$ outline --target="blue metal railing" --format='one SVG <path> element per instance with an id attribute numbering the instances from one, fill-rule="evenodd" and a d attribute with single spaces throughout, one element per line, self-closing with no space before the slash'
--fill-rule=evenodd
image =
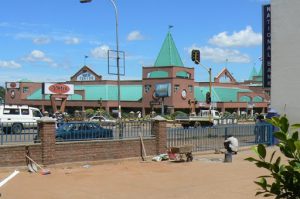
<path id="1" fill-rule="evenodd" d="M 71 122 L 57 123 L 56 133 L 56 137 L 58 141 L 81 141 L 85 140 L 108 139 L 113 139 L 115 140 L 122 139 L 139 138 L 140 136 L 147 137 L 153 137 L 152 132 L 152 121 L 123 121 L 119 123 L 114 123 L 88 122 Z M 40 138 L 36 123 L 29 123 L 23 122 L 16 125 L 13 123 L 0 123 L 0 145 L 27 143 L 40 143 Z"/>
<path id="2" fill-rule="evenodd" d="M 152 121 L 124 121 L 113 123 L 103 122 L 66 122 L 57 124 L 58 128 L 56 129 L 57 133 L 56 134 L 57 140 L 62 141 L 88 140 L 99 139 L 111 139 L 115 140 L 122 139 L 139 138 L 140 136 L 147 137 L 153 137 L 152 132 Z"/>
<path id="3" fill-rule="evenodd" d="M 211 127 L 206 127 L 190 128 L 186 129 L 182 128 L 169 128 L 167 132 L 167 147 L 177 146 L 181 146 L 187 144 L 193 145 L 193 151 L 203 151 L 220 149 L 224 148 L 224 142 L 225 138 L 231 135 L 237 138 L 239 142 L 239 147 L 254 145 L 260 143 L 269 145 L 273 145 L 272 131 L 273 127 L 269 124 L 263 124 L 259 125 L 251 124 L 236 124 L 232 125 L 223 125 Z"/>

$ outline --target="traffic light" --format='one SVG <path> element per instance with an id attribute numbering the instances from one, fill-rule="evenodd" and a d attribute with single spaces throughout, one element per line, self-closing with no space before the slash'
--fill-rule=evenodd
<path id="1" fill-rule="evenodd" d="M 198 50 L 192 50 L 191 57 L 192 61 L 196 64 L 199 64 L 200 62 L 200 51 Z"/>
<path id="2" fill-rule="evenodd" d="M 206 103 L 209 104 L 211 103 L 211 96 L 210 92 L 207 92 L 206 95 Z"/>

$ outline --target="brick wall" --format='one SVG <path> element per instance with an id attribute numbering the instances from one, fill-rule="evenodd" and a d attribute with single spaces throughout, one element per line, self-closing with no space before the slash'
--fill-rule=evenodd
<path id="1" fill-rule="evenodd" d="M 51 165 L 61 163 L 77 162 L 94 161 L 137 157 L 141 157 L 142 151 L 142 146 L 139 138 L 134 139 L 114 140 L 75 142 L 67 142 L 55 143 L 55 122 L 48 118 L 45 118 L 39 122 L 40 135 L 41 139 L 41 143 L 37 144 L 12 146 L 0 146 L 0 167 L 11 166 L 26 166 L 26 160 L 25 156 L 27 148 L 31 158 L 40 164 L 45 165 Z M 155 137 L 151 138 L 144 138 L 143 140 L 147 156 L 151 156 L 166 152 L 166 121 L 155 121 L 153 124 L 153 128 Z"/>
<path id="2" fill-rule="evenodd" d="M 25 166 L 26 164 L 26 160 L 25 156 L 26 152 L 26 146 L 22 145 L 17 145 L 19 146 L 0 146 L 0 165 L 1 167 L 14 166 Z M 35 160 L 38 162 L 41 162 L 41 146 L 40 144 L 37 144 L 33 145 L 29 145 L 28 148 L 30 152 L 30 156 Z"/>

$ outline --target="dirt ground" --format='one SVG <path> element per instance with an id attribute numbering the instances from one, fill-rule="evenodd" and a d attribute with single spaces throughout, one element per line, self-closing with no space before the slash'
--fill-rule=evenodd
<path id="1" fill-rule="evenodd" d="M 38 199 L 141 199 L 139 198 L 148 199 L 158 198 L 165 199 L 240 199 L 261 198 L 255 196 L 258 186 L 252 182 L 260 175 L 268 174 L 266 170 L 257 168 L 251 163 L 244 161 L 244 158 L 251 156 L 256 157 L 252 151 L 242 151 L 233 157 L 233 163 L 223 163 L 224 154 L 194 154 L 194 161 L 175 163 L 170 161 L 156 162 L 150 160 L 143 162 L 137 159 L 133 160 L 115 161 L 98 164 L 86 163 L 50 167 L 51 174 L 47 175 L 42 175 L 38 173 L 29 173 L 25 169 L 18 168 L 20 173 L 0 188 L 1 198 L 10 199 L 19 199 L 23 198 Z M 2 180 L 13 172 L 15 168 L 2 168 L 0 171 L 0 179 Z"/>

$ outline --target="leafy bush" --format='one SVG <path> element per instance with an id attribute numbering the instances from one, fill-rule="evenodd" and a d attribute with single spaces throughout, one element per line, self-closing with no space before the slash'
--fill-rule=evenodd
<path id="1" fill-rule="evenodd" d="M 171 113 L 171 117 L 173 120 L 178 116 L 185 116 L 189 115 L 184 112 L 181 111 L 178 111 L 174 112 L 172 115 Z"/>
<path id="2" fill-rule="evenodd" d="M 264 176 L 259 176 L 260 180 L 255 182 L 257 184 L 260 186 L 261 190 L 256 193 L 256 195 L 262 194 L 266 197 L 271 196 L 276 196 L 276 198 L 300 199 L 300 144 L 298 131 L 295 129 L 300 128 L 300 124 L 295 124 L 290 127 L 288 120 L 285 116 L 278 118 L 279 117 L 274 117 L 271 119 L 266 120 L 280 130 L 273 135 L 280 141 L 277 145 L 280 149 L 281 153 L 287 158 L 287 164 L 282 164 L 280 156 L 273 161 L 276 150 L 271 154 L 269 162 L 266 158 L 267 153 L 264 145 L 260 144 L 254 148 L 254 150 L 260 159 L 257 159 L 250 157 L 245 160 L 255 163 L 257 167 L 266 169 L 270 171 L 270 175 Z M 268 183 L 267 178 L 272 178 Z"/>

